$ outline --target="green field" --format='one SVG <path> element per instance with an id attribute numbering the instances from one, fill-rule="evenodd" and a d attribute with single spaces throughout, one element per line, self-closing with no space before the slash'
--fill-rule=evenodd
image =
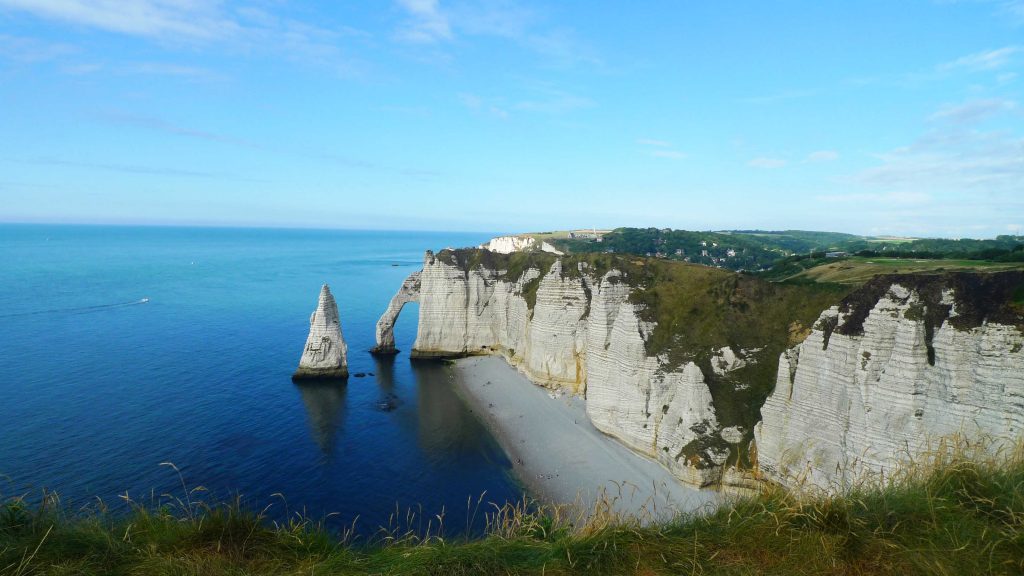
<path id="1" fill-rule="evenodd" d="M 797 273 L 784 279 L 789 280 L 812 280 L 816 282 L 827 282 L 847 284 L 859 284 L 867 281 L 876 275 L 887 274 L 962 272 L 966 271 L 989 272 L 1024 269 L 1024 263 L 1007 263 L 970 260 L 943 259 L 939 260 L 915 260 L 911 259 L 853 257 L 831 262 L 827 262 Z"/>

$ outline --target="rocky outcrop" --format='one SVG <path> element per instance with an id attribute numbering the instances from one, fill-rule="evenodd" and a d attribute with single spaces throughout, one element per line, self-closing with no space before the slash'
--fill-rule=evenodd
<path id="1" fill-rule="evenodd" d="M 1024 307 L 1013 302 L 1024 294 L 1024 273 L 1011 272 L 994 274 L 952 274 L 941 276 L 880 276 L 836 306 L 823 312 L 813 332 L 803 343 L 781 355 L 775 390 L 761 409 L 763 420 L 755 429 L 759 467 L 765 475 L 784 484 L 840 489 L 881 478 L 951 435 L 998 451 L 1020 441 L 1024 434 Z"/>
<path id="2" fill-rule="evenodd" d="M 756 361 L 749 357 L 751 357 L 762 349 L 741 350 L 739 355 L 730 347 L 723 347 L 715 352 L 711 360 L 712 369 L 715 374 L 722 376 L 740 369 Z"/>
<path id="3" fill-rule="evenodd" d="M 419 300 L 420 288 L 421 284 L 420 279 L 421 272 L 417 271 L 410 274 L 403 283 L 399 290 L 391 300 L 386 310 L 376 324 L 376 345 L 371 349 L 371 353 L 378 355 L 386 355 L 395 354 L 399 351 L 395 348 L 394 333 L 394 326 L 405 304 Z"/>
<path id="4" fill-rule="evenodd" d="M 629 301 L 630 288 L 615 269 L 598 276 L 583 263 L 564 270 L 562 260 L 555 260 L 546 271 L 532 267 L 516 272 L 458 261 L 454 254 L 446 251 L 436 256 L 428 251 L 421 276 L 419 328 L 412 356 L 422 358 L 456 356 L 499 353 L 537 384 L 585 395 L 587 413 L 596 427 L 634 449 L 658 460 L 680 478 L 700 486 L 717 481 L 729 451 L 723 450 L 711 394 L 702 371 L 693 361 L 672 368 L 665 358 L 647 356 L 644 337 L 654 327 L 638 318 L 637 305 Z"/>
<path id="5" fill-rule="evenodd" d="M 347 347 L 342 334 L 337 305 L 328 285 L 324 284 L 321 289 L 317 307 L 310 317 L 310 331 L 297 369 L 293 376 L 293 380 L 346 378 L 348 374 L 347 361 Z"/>
<path id="6" fill-rule="evenodd" d="M 1024 273 L 883 276 L 856 290 L 830 285 L 781 285 L 705 267 L 610 255 L 559 257 L 538 251 L 503 256 L 489 251 L 468 249 L 427 252 L 419 279 L 419 328 L 411 355 L 420 359 L 498 353 L 537 384 L 584 396 L 586 410 L 595 427 L 664 465 L 683 481 L 699 485 L 750 486 L 753 478 L 743 470 L 758 466 L 764 477 L 788 484 L 803 479 L 817 487 L 846 486 L 866 475 L 885 473 L 946 435 L 960 434 L 972 441 L 989 437 L 995 449 L 1021 440 L 1024 418 Z"/>
<path id="7" fill-rule="evenodd" d="M 486 243 L 479 246 L 479 248 L 502 254 L 539 249 L 539 250 L 557 255 L 564 254 L 546 241 L 538 241 L 534 238 L 529 236 L 502 236 L 493 238 Z"/>

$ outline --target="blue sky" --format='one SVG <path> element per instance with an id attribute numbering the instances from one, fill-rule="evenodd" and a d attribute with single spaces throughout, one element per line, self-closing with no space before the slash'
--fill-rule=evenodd
<path id="1" fill-rule="evenodd" d="M 379 0 L 362 2 L 253 0 L 0 0 L 0 221 L 522 231 L 577 227 L 654 226 L 693 229 L 749 228 L 834 230 L 868 234 L 986 237 L 1024 229 L 1024 0 L 697 2 L 538 2 L 511 0 Z"/>

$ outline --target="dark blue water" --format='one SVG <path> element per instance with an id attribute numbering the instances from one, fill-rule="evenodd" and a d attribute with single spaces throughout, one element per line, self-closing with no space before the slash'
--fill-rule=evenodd
<path id="1" fill-rule="evenodd" d="M 120 493 L 147 502 L 153 494 L 182 494 L 179 478 L 164 462 L 172 462 L 182 471 L 187 487 L 205 486 L 209 500 L 241 494 L 254 509 L 273 503 L 269 516 L 279 518 L 299 509 L 316 518 L 333 512 L 331 525 L 348 525 L 356 518 L 362 533 L 387 524 L 393 512 L 421 506 L 427 518 L 445 508 L 449 532 L 465 526 L 466 502 L 486 492 L 486 499 L 501 503 L 521 495 L 500 448 L 453 392 L 445 365 L 410 363 L 407 354 L 415 337 L 417 308 L 409 304 L 395 327 L 399 356 L 385 361 L 370 357 L 375 322 L 406 275 L 419 268 L 424 250 L 481 243 L 486 234 L 3 225 L 0 232 L 0 495 L 38 495 L 43 488 L 58 491 L 65 501 L 83 504 L 96 495 L 115 507 Z M 296 385 L 289 381 L 302 349 L 321 283 L 329 282 L 339 305 L 352 373 L 373 373 L 340 385 Z M 381 410 L 381 400 L 394 399 L 394 410 Z"/>

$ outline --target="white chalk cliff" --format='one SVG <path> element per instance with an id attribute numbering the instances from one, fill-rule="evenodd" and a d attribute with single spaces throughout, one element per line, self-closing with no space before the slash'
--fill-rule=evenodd
<path id="1" fill-rule="evenodd" d="M 384 355 L 397 353 L 394 338 L 394 325 L 404 305 L 410 302 L 419 300 L 421 271 L 416 271 L 406 278 L 399 290 L 391 300 L 385 312 L 376 324 L 376 343 L 371 353 Z"/>
<path id="2" fill-rule="evenodd" d="M 682 480 L 703 486 L 718 480 L 728 452 L 702 443 L 702 439 L 717 437 L 720 431 L 713 408 L 711 395 L 701 369 L 692 363 L 667 371 L 664 360 L 646 355 L 643 333 L 652 329 L 638 318 L 635 305 L 628 301 L 630 289 L 614 270 L 596 279 L 585 270 L 563 271 L 560 259 L 546 272 L 528 267 L 518 279 L 503 279 L 504 271 L 478 266 L 467 271 L 456 263 L 427 252 L 420 278 L 419 326 L 412 356 L 422 358 L 485 353 L 499 353 L 536 383 L 585 395 L 587 412 L 595 426 L 630 447 L 658 460 Z M 532 311 L 527 300 L 529 292 L 536 294 Z"/>
<path id="3" fill-rule="evenodd" d="M 527 236 L 503 236 L 493 238 L 486 243 L 479 246 L 479 248 L 502 254 L 539 249 L 542 251 L 558 255 L 564 254 L 546 241 L 538 242 L 535 238 Z"/>
<path id="4" fill-rule="evenodd" d="M 936 280 L 916 289 L 910 281 L 881 285 L 881 297 L 868 299 L 859 314 L 852 308 L 834 307 L 823 312 L 816 328 L 803 343 L 781 355 L 776 388 L 762 408 L 762 421 L 755 429 L 759 467 L 768 477 L 786 484 L 841 490 L 856 482 L 878 480 L 902 463 L 935 446 L 939 440 L 956 434 L 969 441 L 985 440 L 993 451 L 1020 441 L 1024 428 L 1024 341 L 1019 318 L 994 319 L 975 310 L 968 320 L 966 306 L 991 304 L 997 297 L 966 293 L 973 288 L 961 282 L 957 287 Z"/>
<path id="5" fill-rule="evenodd" d="M 328 285 L 324 284 L 321 289 L 317 306 L 310 318 L 310 329 L 298 368 L 292 378 L 297 380 L 306 379 L 343 378 L 348 377 L 347 358 L 347 347 L 342 334 L 337 305 Z"/>
<path id="6" fill-rule="evenodd" d="M 881 276 L 823 313 L 804 342 L 780 354 L 774 391 L 760 410 L 763 420 L 757 424 L 756 407 L 735 404 L 757 396 L 750 384 L 770 389 L 779 342 L 740 349 L 718 344 L 704 350 L 706 361 L 648 355 L 648 345 L 656 326 L 633 296 L 639 288 L 617 269 L 598 274 L 584 262 L 544 255 L 533 261 L 548 263 L 513 271 L 500 269 L 513 261 L 473 250 L 427 253 L 418 280 L 408 279 L 378 324 L 378 345 L 394 345 L 391 330 L 404 302 L 419 299 L 419 326 L 412 356 L 422 358 L 498 353 L 537 384 L 584 396 L 587 413 L 595 427 L 664 465 L 683 481 L 698 485 L 746 483 L 731 464 L 750 455 L 766 478 L 790 484 L 799 476 L 818 487 L 842 486 L 863 475 L 888 470 L 940 437 L 959 432 L 969 438 L 992 437 L 996 447 L 1021 440 L 1024 427 L 1024 317 L 997 302 L 1006 302 L 1008 291 L 1024 285 L 1024 273 L 911 277 L 904 284 Z M 752 409 L 749 417 L 737 418 L 737 410 Z M 718 306 L 738 306 L 725 298 Z"/>

